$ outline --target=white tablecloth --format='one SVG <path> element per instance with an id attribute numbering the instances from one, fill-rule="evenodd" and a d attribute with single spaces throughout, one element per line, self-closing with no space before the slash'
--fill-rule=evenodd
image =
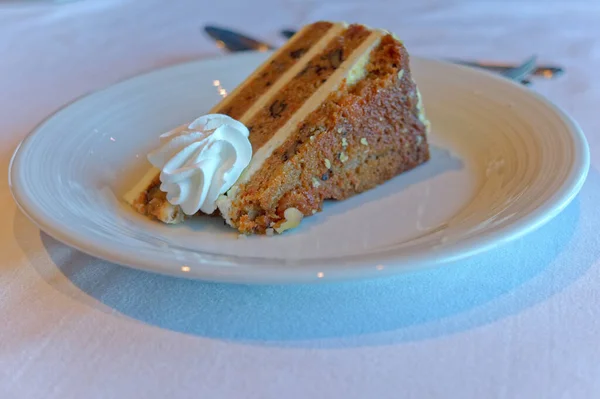
<path id="1" fill-rule="evenodd" d="M 564 1 L 510 1 L 442 0 L 389 2 L 270 0 L 240 1 L 148 0 L 85 0 L 56 6 L 25 0 L 22 5 L 0 3 L 0 215 L 0 398 L 478 398 L 600 398 L 600 152 L 600 3 L 596 0 Z M 592 169 L 580 196 L 561 214 L 542 229 L 510 245 L 442 269 L 419 272 L 386 280 L 323 286 L 235 286 L 180 280 L 127 269 L 86 256 L 46 236 L 17 210 L 8 189 L 7 171 L 11 154 L 21 139 L 44 117 L 76 97 L 145 71 L 220 52 L 200 30 L 205 23 L 224 24 L 279 44 L 278 29 L 297 26 L 319 19 L 356 21 L 397 31 L 413 54 L 440 57 L 484 58 L 517 62 L 535 52 L 542 61 L 563 65 L 568 73 L 556 81 L 536 81 L 534 88 L 573 115 L 587 134 L 592 154 Z"/>

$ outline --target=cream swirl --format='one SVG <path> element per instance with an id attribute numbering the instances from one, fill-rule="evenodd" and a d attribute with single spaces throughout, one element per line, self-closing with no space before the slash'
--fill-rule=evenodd
<path id="1" fill-rule="evenodd" d="M 219 114 L 210 114 L 198 118 L 190 124 L 181 126 L 160 136 L 161 146 L 148 154 L 148 159 L 153 166 L 161 170 L 160 177 L 161 184 L 160 189 L 167 193 L 167 200 L 174 205 L 179 205 L 185 214 L 192 215 L 200 210 L 208 215 L 215 211 L 217 197 L 230 189 L 250 162 L 252 155 L 252 148 L 248 138 L 249 130 L 244 124 L 228 116 Z"/>

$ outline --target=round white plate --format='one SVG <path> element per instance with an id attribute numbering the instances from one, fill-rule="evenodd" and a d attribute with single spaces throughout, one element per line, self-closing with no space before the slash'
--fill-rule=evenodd
<path id="1" fill-rule="evenodd" d="M 326 204 L 323 212 L 305 219 L 299 228 L 274 237 L 255 236 L 242 239 L 219 218 L 199 218 L 175 227 L 148 220 L 132 211 L 119 198 L 147 168 L 145 154 L 157 144 L 158 134 L 207 112 L 219 99 L 219 89 L 231 89 L 264 60 L 267 54 L 247 53 L 179 65 L 136 77 L 78 100 L 54 114 L 24 140 L 14 155 L 10 172 L 11 190 L 21 209 L 49 235 L 84 252 L 109 261 L 160 273 L 219 281 L 254 283 L 323 281 L 381 276 L 427 266 L 434 266 L 481 252 L 530 232 L 558 214 L 573 198 L 583 184 L 589 165 L 589 153 L 583 133 L 571 119 L 547 101 L 527 89 L 499 77 L 463 67 L 414 57 L 412 65 L 433 129 L 431 137 L 432 160 L 372 190 L 345 201 Z"/>

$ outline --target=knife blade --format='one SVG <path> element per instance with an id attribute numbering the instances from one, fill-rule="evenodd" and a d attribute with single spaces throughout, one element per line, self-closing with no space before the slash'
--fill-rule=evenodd
<path id="1" fill-rule="evenodd" d="M 254 50 L 263 52 L 274 49 L 274 47 L 270 45 L 234 31 L 214 26 L 205 26 L 204 31 L 217 42 L 217 46 L 225 49 L 231 52 L 246 51 Z"/>

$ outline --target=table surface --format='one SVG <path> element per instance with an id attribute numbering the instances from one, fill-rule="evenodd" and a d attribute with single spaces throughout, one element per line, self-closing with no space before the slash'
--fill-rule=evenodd
<path id="1" fill-rule="evenodd" d="M 600 217 L 600 120 L 598 116 L 600 100 L 600 1 L 510 1 L 442 0 L 385 2 L 272 0 L 207 2 L 190 0 L 87 0 L 59 5 L 35 2 L 0 3 L 0 207 L 3 221 L 0 225 L 0 392 L 1 398 L 242 398 L 600 398 L 600 237 L 597 233 Z M 577 199 L 554 220 L 540 230 L 502 248 L 441 269 L 419 272 L 384 280 L 321 286 L 240 286 L 187 281 L 135 271 L 89 257 L 43 234 L 16 208 L 8 189 L 7 172 L 11 154 L 22 138 L 43 118 L 77 97 L 142 72 L 220 53 L 213 43 L 199 31 L 206 22 L 235 27 L 279 45 L 278 29 L 298 26 L 319 19 L 356 21 L 398 32 L 413 55 L 519 61 L 536 52 L 541 61 L 564 65 L 568 74 L 555 81 L 536 81 L 533 88 L 569 112 L 585 130 L 592 153 L 590 175 Z"/>

